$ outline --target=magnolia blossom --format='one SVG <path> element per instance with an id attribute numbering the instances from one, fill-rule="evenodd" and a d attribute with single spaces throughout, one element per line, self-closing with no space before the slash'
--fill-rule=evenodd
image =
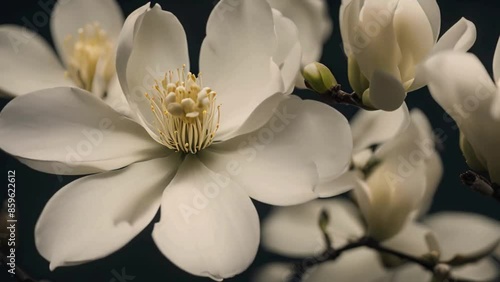
<path id="1" fill-rule="evenodd" d="M 353 165 L 363 172 L 363 178 L 357 181 L 358 187 L 353 191 L 368 228 L 368 234 L 378 240 L 385 240 L 398 233 L 412 216 L 426 211 L 429 205 L 428 201 L 432 198 L 442 176 L 442 164 L 439 155 L 435 149 L 435 140 L 430 123 L 422 112 L 418 110 L 412 110 L 408 127 L 396 133 L 396 136 L 379 146 L 369 158 L 370 150 L 365 150 L 355 155 Z M 363 112 L 353 121 L 352 128 L 368 126 L 362 123 L 370 116 L 378 120 L 378 125 L 389 117 L 382 112 L 376 113 Z"/>
<path id="2" fill-rule="evenodd" d="M 49 262 L 51 268 L 78 264 L 104 257 L 121 248 L 149 224 L 161 206 L 161 220 L 154 225 L 153 238 L 160 251 L 179 267 L 192 274 L 221 280 L 239 273 L 248 267 L 257 252 L 260 236 L 258 216 L 250 198 L 270 204 L 281 205 L 299 204 L 317 197 L 324 182 L 333 180 L 347 169 L 352 149 L 352 139 L 348 122 L 339 112 L 321 103 L 301 100 L 284 94 L 292 83 L 299 68 L 300 54 L 286 57 L 279 68 L 275 57 L 287 36 L 297 34 L 290 22 L 272 10 L 265 0 L 230 0 L 222 0 L 216 5 L 207 23 L 207 35 L 201 48 L 199 77 L 190 73 L 186 35 L 182 26 L 175 16 L 156 5 L 152 8 L 147 4 L 134 12 L 126 19 L 119 41 L 116 66 L 120 83 L 134 113 L 133 120 L 118 113 L 84 90 L 73 88 L 54 88 L 23 95 L 10 102 L 0 114 L 0 147 L 31 167 L 45 172 L 61 174 L 91 174 L 67 185 L 54 195 L 43 210 L 35 229 L 36 247 Z"/>
<path id="3" fill-rule="evenodd" d="M 297 26 L 299 39 L 303 52 L 302 51 L 301 65 L 303 67 L 312 62 L 319 61 L 322 53 L 324 43 L 328 40 L 332 32 L 333 23 L 328 12 L 328 6 L 327 1 L 323 0 L 268 0 L 271 6 L 281 12 L 283 16 L 289 18 Z M 305 88 L 304 79 L 299 71 L 296 81 L 296 87 Z"/>
<path id="4" fill-rule="evenodd" d="M 417 222 L 427 211 L 442 174 L 442 166 L 438 154 L 432 149 L 434 141 L 428 122 L 419 111 L 412 111 L 409 125 L 404 120 L 406 111 L 404 107 L 392 112 L 363 112 L 355 117 L 352 122 L 353 136 L 355 141 L 353 166 L 370 175 L 366 178 L 358 173 L 345 174 L 339 185 L 358 185 L 354 192 L 357 202 L 357 206 L 344 199 L 317 200 L 301 205 L 275 209 L 263 224 L 263 245 L 271 251 L 293 258 L 312 258 L 323 253 L 327 246 L 317 221 L 324 210 L 330 217 L 326 231 L 332 238 L 333 247 L 337 248 L 366 235 L 376 238 L 386 247 L 418 257 L 429 255 L 451 265 L 444 265 L 453 277 L 479 281 L 492 281 L 500 272 L 490 255 L 500 243 L 499 222 L 485 217 L 466 213 L 446 212 L 424 217 L 423 223 Z M 394 258 L 379 255 L 371 250 L 361 249 L 352 252 L 348 251 L 334 261 L 324 263 L 312 268 L 307 272 L 303 281 L 314 282 L 326 282 L 335 277 L 338 282 L 361 281 L 430 281 L 432 274 L 416 265 L 410 264 L 391 269 L 383 267 L 395 263 Z M 256 282 L 284 281 L 293 272 L 292 265 L 275 263 L 265 266 L 255 277 Z M 458 258 L 474 258 L 478 261 L 466 264 Z M 398 177 L 403 177 L 401 185 L 390 185 Z M 381 143 L 375 151 L 361 149 Z M 416 198 L 411 202 L 411 196 Z"/>
<path id="5" fill-rule="evenodd" d="M 430 92 L 437 102 L 457 123 L 462 135 L 462 148 L 468 164 L 472 168 L 479 171 L 487 171 L 493 182 L 500 183 L 500 154 L 498 148 L 500 141 L 500 135 L 497 129 L 500 124 L 500 40 L 497 45 L 493 63 L 493 81 L 479 59 L 472 54 L 455 52 L 450 51 L 439 54 L 430 59 L 425 65 Z"/>
<path id="6" fill-rule="evenodd" d="M 386 242 L 388 247 L 416 256 L 420 256 L 431 253 L 438 260 L 444 262 L 443 267 L 449 270 L 449 274 L 454 278 L 469 281 L 495 281 L 500 275 L 499 267 L 491 255 L 500 242 L 500 221 L 476 214 L 463 212 L 441 212 L 424 217 L 421 224 L 415 221 L 410 222 L 398 235 Z M 392 281 L 431 281 L 432 274 L 418 265 L 409 264 L 395 269 L 386 275 L 386 280 Z M 465 259 L 472 259 L 471 263 L 466 263 Z M 435 239 L 429 240 L 429 234 Z"/>
<path id="7" fill-rule="evenodd" d="M 317 219 L 322 209 L 325 209 L 332 218 L 328 231 L 333 235 L 334 248 L 344 244 L 350 239 L 368 235 L 380 241 L 386 240 L 400 232 L 408 221 L 426 211 L 442 175 L 442 165 L 438 154 L 434 149 L 434 140 L 430 126 L 424 115 L 418 110 L 412 111 L 410 124 L 404 123 L 385 123 L 389 120 L 403 120 L 408 114 L 406 105 L 394 112 L 362 112 L 355 117 L 352 123 L 353 134 L 355 143 L 353 169 L 332 185 L 355 187 L 354 192 L 360 212 L 349 202 L 329 201 L 318 201 L 300 206 L 277 209 L 266 221 L 263 228 L 263 244 L 271 250 L 285 255 L 302 257 L 315 255 L 325 249 L 323 237 L 317 225 Z M 374 140 L 387 140 L 373 152 L 369 149 L 359 151 L 359 144 L 372 145 Z M 374 131 L 365 130 L 364 136 L 359 133 L 365 127 L 372 127 Z M 387 126 L 383 135 L 379 129 L 384 122 Z M 396 119 L 397 114 L 400 118 Z"/>
<path id="8" fill-rule="evenodd" d="M 354 144 L 351 170 L 329 184 L 340 189 L 348 190 L 355 187 L 354 193 L 367 224 L 369 235 L 380 240 L 384 240 L 396 234 L 404 225 L 408 219 L 427 210 L 435 190 L 442 176 L 442 165 L 439 155 L 435 149 L 435 140 L 430 123 L 422 112 L 416 108 L 409 115 L 407 107 L 403 104 L 398 110 L 392 112 L 374 111 L 362 111 L 353 118 L 351 122 Z M 322 197 L 331 196 L 323 192 Z M 322 190 L 328 192 L 327 188 Z"/>
<path id="9" fill-rule="evenodd" d="M 343 0 L 340 10 L 340 25 L 345 51 L 349 61 L 349 78 L 352 88 L 362 96 L 364 102 L 373 108 L 391 111 L 397 109 L 403 102 L 407 93 L 425 86 L 419 65 L 432 55 L 445 50 L 453 50 L 466 51 L 474 44 L 476 37 L 476 32 L 474 24 L 462 18 L 438 40 L 441 22 L 439 8 L 435 0 Z"/>
<path id="10" fill-rule="evenodd" d="M 490 254 L 500 240 L 500 222 L 476 214 L 457 212 L 442 212 L 428 216 L 420 223 L 412 221 L 397 235 L 384 243 L 387 248 L 418 257 L 431 254 L 437 259 L 444 262 L 454 260 L 456 265 L 442 265 L 449 269 L 451 277 L 471 281 L 494 281 L 499 275 L 498 265 Z M 315 201 L 293 208 L 278 208 L 264 224 L 264 243 L 268 234 L 279 229 L 278 224 L 288 232 L 279 233 L 283 245 L 275 249 L 277 241 L 267 241 L 267 246 L 281 254 L 293 257 L 313 257 L 326 247 L 319 237 L 312 236 L 319 232 L 317 221 L 321 210 L 329 211 L 332 225 L 327 228 L 334 240 L 342 239 L 348 234 L 355 236 L 359 231 L 359 226 L 353 225 L 352 219 L 359 215 L 354 207 L 344 200 L 335 199 L 326 201 Z M 374 282 L 392 281 L 397 282 L 412 282 L 431 281 L 432 273 L 416 264 L 410 263 L 392 267 L 384 267 L 383 261 L 388 258 L 372 250 L 362 248 L 345 252 L 336 260 L 323 263 L 311 269 L 304 277 L 303 282 L 330 282 L 333 276 L 337 282 L 361 281 Z M 293 273 L 292 265 L 284 263 L 273 263 L 263 267 L 255 277 L 254 282 L 284 282 Z M 311 238 L 307 252 L 304 244 L 297 245 L 296 237 Z M 464 258 L 478 257 L 477 261 L 461 265 L 456 256 Z M 384 265 L 390 265 L 387 259 Z M 289 245 L 282 249 L 284 244 Z"/>
<path id="11" fill-rule="evenodd" d="M 69 1 L 58 1 L 54 6 L 50 23 L 51 32 L 59 57 L 42 37 L 26 28 L 12 25 L 0 25 L 0 64 L 9 67 L 0 69 L 0 95 L 8 97 L 14 97 L 38 90 L 59 86 L 79 87 L 88 91 L 103 99 L 109 104 L 119 109 L 126 107 L 126 103 L 115 75 L 115 68 L 114 63 L 117 40 L 124 21 L 120 6 L 113 0 L 73 0 Z"/>

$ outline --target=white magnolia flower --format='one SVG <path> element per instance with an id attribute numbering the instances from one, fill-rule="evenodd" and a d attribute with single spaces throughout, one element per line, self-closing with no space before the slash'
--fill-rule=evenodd
<path id="1" fill-rule="evenodd" d="M 352 122 L 352 126 L 355 143 L 355 151 L 360 142 L 367 145 L 373 144 L 370 140 L 392 138 L 384 143 L 374 152 L 368 149 L 356 154 L 355 158 L 361 159 L 362 155 L 369 154 L 364 164 L 358 167 L 354 161 L 354 170 L 346 174 L 338 185 L 355 186 L 354 192 L 361 212 L 358 216 L 357 209 L 347 203 L 323 201 L 319 200 L 300 206 L 277 209 L 266 221 L 263 228 L 263 244 L 272 251 L 289 256 L 300 257 L 311 256 L 325 250 L 322 234 L 317 226 L 317 220 L 322 209 L 326 209 L 332 218 L 329 232 L 333 237 L 334 248 L 344 244 L 350 239 L 368 235 L 382 241 L 396 235 L 408 221 L 425 212 L 429 206 L 442 174 L 442 165 L 438 154 L 434 148 L 434 139 L 430 125 L 424 115 L 418 110 L 412 110 L 410 124 L 386 123 L 385 137 L 380 131 L 365 130 L 365 135 L 360 134 L 363 127 L 379 128 L 386 121 L 393 120 L 398 114 L 404 121 L 404 116 L 409 114 L 405 106 L 397 111 L 391 112 L 370 112 L 364 111 L 357 115 Z"/>
<path id="2" fill-rule="evenodd" d="M 21 96 L 10 102 L 0 114 L 0 147 L 35 169 L 56 174 L 92 174 L 66 185 L 48 202 L 39 219 L 35 232 L 37 249 L 50 263 L 52 268 L 83 263 L 107 256 L 126 244 L 149 224 L 161 206 L 161 219 L 154 227 L 153 238 L 159 249 L 175 264 L 190 273 L 219 280 L 239 273 L 248 267 L 257 252 L 260 237 L 258 216 L 250 198 L 274 205 L 293 205 L 317 198 L 320 183 L 334 178 L 346 170 L 352 150 L 352 138 L 347 121 L 339 112 L 321 103 L 290 97 L 282 94 L 287 84 L 293 85 L 293 75 L 299 69 L 278 68 L 273 58 L 282 38 L 280 30 L 293 33 L 293 29 L 277 29 L 278 21 L 266 0 L 231 0 L 222 0 L 215 7 L 207 22 L 207 34 L 201 49 L 200 64 L 204 80 L 190 73 L 186 36 L 183 28 L 175 16 L 156 5 L 150 8 L 148 3 L 127 17 L 119 42 L 117 54 L 117 73 L 124 92 L 137 118 L 132 120 L 114 111 L 100 100 L 83 90 L 74 88 L 53 88 Z M 233 9 L 227 10 L 225 5 L 232 5 Z"/>
<path id="3" fill-rule="evenodd" d="M 392 112 L 374 111 L 362 111 L 351 120 L 354 144 L 354 152 L 352 164 L 353 169 L 330 183 L 337 190 L 355 188 L 354 192 L 368 227 L 368 233 L 379 240 L 384 240 L 396 234 L 410 218 L 426 212 L 430 205 L 431 200 L 442 176 L 442 165 L 439 155 L 435 149 L 435 140 L 430 123 L 422 112 L 416 109 L 409 114 L 405 104 L 397 110 Z M 327 197 L 328 189 L 324 188 L 322 196 Z"/>
<path id="4" fill-rule="evenodd" d="M 410 115 L 411 122 L 406 129 L 399 131 L 395 137 L 380 146 L 360 169 L 364 172 L 364 179 L 357 182 L 358 186 L 354 191 L 355 196 L 368 227 L 368 234 L 381 241 L 391 237 L 398 233 L 411 217 L 426 211 L 430 204 L 428 200 L 432 198 L 442 176 L 442 164 L 439 155 L 435 149 L 435 140 L 430 123 L 422 112 L 413 109 Z M 364 117 L 359 117 L 357 121 L 353 126 L 362 125 L 358 122 Z M 365 112 L 360 115 L 372 115 L 373 113 Z M 360 154 L 368 155 L 370 151 L 366 151 Z M 359 166 L 355 159 L 354 166 Z M 387 120 L 387 116 L 379 120 Z"/>
<path id="5" fill-rule="evenodd" d="M 471 168 L 479 170 L 487 170 L 493 182 L 500 183 L 500 154 L 498 148 L 500 141 L 500 135 L 498 129 L 500 122 L 500 40 L 496 48 L 493 64 L 494 81 L 490 76 L 477 57 L 469 53 L 445 52 L 430 59 L 425 65 L 428 83 L 431 94 L 437 102 L 456 122 L 462 134 L 462 144 L 466 144 L 471 150 L 464 153 Z"/>
<path id="6" fill-rule="evenodd" d="M 464 265 L 451 267 L 451 277 L 472 281 L 493 281 L 499 274 L 498 265 L 489 254 L 500 241 L 500 222 L 476 214 L 455 212 L 443 212 L 427 216 L 422 223 L 411 222 L 398 234 L 383 244 L 387 247 L 400 252 L 418 257 L 427 254 L 431 251 L 425 237 L 432 233 L 436 241 L 441 261 L 449 261 L 457 255 L 470 257 L 483 253 L 487 253 L 477 261 Z M 340 244 L 335 243 L 336 247 L 346 243 L 346 236 L 354 239 L 360 235 L 360 225 L 355 223 L 359 214 L 355 207 L 347 201 L 336 199 L 334 200 L 317 200 L 300 206 L 281 208 L 274 211 L 263 226 L 263 238 L 265 246 L 269 249 L 285 256 L 310 259 L 324 251 L 325 247 L 317 223 L 320 212 L 325 209 L 330 215 L 330 225 L 328 229 L 334 240 L 341 240 Z M 344 253 L 336 260 L 317 265 L 305 274 L 304 282 L 330 282 L 334 276 L 336 281 L 341 282 L 359 281 L 378 282 L 390 281 L 399 282 L 430 282 L 433 274 L 412 262 L 393 268 L 385 268 L 382 263 L 382 257 L 374 251 L 363 248 Z M 255 277 L 254 282 L 283 282 L 292 274 L 292 265 L 284 263 L 272 263 L 262 268 Z M 272 241 L 267 239 L 267 236 L 273 237 Z"/>
<path id="7" fill-rule="evenodd" d="M 457 263 L 463 258 L 477 257 L 476 261 L 463 265 L 451 265 L 450 275 L 454 278 L 469 281 L 496 281 L 500 274 L 498 263 L 489 255 L 500 242 L 500 222 L 477 214 L 461 212 L 441 212 L 428 216 L 423 219 L 422 223 L 412 222 L 406 226 L 404 230 L 386 243 L 388 247 L 416 256 L 420 256 L 429 253 L 429 247 L 424 237 L 430 232 L 434 235 L 437 245 L 437 251 L 440 261 L 448 261 L 458 258 Z M 408 282 L 431 281 L 432 274 L 421 267 L 413 264 L 408 264 L 390 272 L 387 276 L 387 281 Z"/>
<path id="8" fill-rule="evenodd" d="M 121 10 L 115 0 L 74 0 L 70 1 L 58 1 L 54 6 L 50 22 L 51 31 L 59 57 L 44 39 L 36 33 L 24 27 L 9 25 L 0 25 L 0 64 L 7 67 L 0 69 L 0 95 L 7 97 L 14 97 L 38 90 L 60 86 L 78 87 L 89 91 L 102 98 L 109 104 L 118 108 L 126 107 L 126 103 L 115 75 L 115 68 L 114 64 L 117 39 L 121 30 L 124 20 Z"/>
<path id="9" fill-rule="evenodd" d="M 474 24 L 464 18 L 459 21 L 438 40 L 441 22 L 439 8 L 435 0 L 343 0 L 340 10 L 340 26 L 346 54 L 349 60 L 349 78 L 352 88 L 375 108 L 390 111 L 397 109 L 403 102 L 407 93 L 424 86 L 421 70 L 417 67 L 431 55 L 446 50 L 455 50 L 466 51 L 474 44 L 476 37 L 476 32 Z"/>
<path id="10" fill-rule="evenodd" d="M 324 43 L 328 40 L 332 32 L 333 23 L 328 12 L 328 6 L 327 1 L 323 0 L 268 0 L 271 6 L 279 11 L 296 25 L 298 30 L 299 40 L 302 47 L 302 52 L 301 65 L 303 67 L 312 62 L 319 61 L 322 53 Z M 296 81 L 296 87 L 305 88 L 304 79 L 299 71 Z"/>

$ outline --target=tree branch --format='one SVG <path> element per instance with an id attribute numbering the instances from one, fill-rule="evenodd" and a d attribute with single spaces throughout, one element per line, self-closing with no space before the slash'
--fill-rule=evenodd
<path id="1" fill-rule="evenodd" d="M 495 199 L 500 202 L 500 188 L 497 184 L 493 183 L 484 177 L 475 172 L 471 170 L 469 170 L 460 175 L 461 180 L 464 184 L 468 186 L 473 190 L 481 194 Z"/>
<path id="2" fill-rule="evenodd" d="M 393 255 L 399 258 L 419 265 L 431 272 L 434 273 L 437 265 L 441 262 L 434 262 L 421 258 L 412 256 L 383 246 L 377 241 L 369 237 L 363 237 L 358 240 L 347 244 L 342 247 L 335 249 L 330 246 L 326 251 L 319 256 L 309 259 L 303 260 L 294 264 L 292 275 L 288 278 L 288 282 L 301 282 L 308 270 L 312 269 L 313 267 L 329 261 L 333 261 L 339 258 L 344 252 L 361 247 L 366 247 L 375 250 L 379 252 Z M 449 278 L 445 281 L 454 282 L 471 282 L 471 281 Z"/>
<path id="3" fill-rule="evenodd" d="M 328 92 L 324 93 L 320 93 L 320 99 L 325 103 L 330 105 L 339 104 L 345 104 L 355 106 L 367 110 L 374 110 L 368 107 L 363 104 L 360 96 L 355 92 L 349 93 L 342 90 L 340 83 L 331 88 Z M 307 81 L 304 81 L 306 85 L 310 90 L 314 91 Z"/>

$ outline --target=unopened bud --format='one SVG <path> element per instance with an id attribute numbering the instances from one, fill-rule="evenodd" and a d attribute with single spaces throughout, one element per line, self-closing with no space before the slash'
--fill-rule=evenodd
<path id="1" fill-rule="evenodd" d="M 330 221 L 330 217 L 327 211 L 323 209 L 320 215 L 319 222 L 320 230 L 321 228 L 322 232 L 326 232 L 328 226 Z"/>
<path id="2" fill-rule="evenodd" d="M 330 89 L 338 84 L 334 76 L 327 66 L 317 62 L 315 62 L 307 65 L 303 70 L 303 75 L 305 79 L 307 86 L 311 89 L 321 94 L 327 93 Z"/>
<path id="3" fill-rule="evenodd" d="M 449 278 L 451 270 L 451 268 L 448 264 L 440 263 L 441 264 L 437 264 L 434 268 L 434 274 L 437 281 L 445 281 Z"/>

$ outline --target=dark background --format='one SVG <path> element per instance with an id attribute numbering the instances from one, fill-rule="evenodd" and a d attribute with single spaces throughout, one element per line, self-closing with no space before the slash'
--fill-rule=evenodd
<path id="1" fill-rule="evenodd" d="M 49 279 L 54 282 L 66 282 L 113 281 L 113 270 L 120 272 L 124 267 L 127 274 L 137 277 L 133 281 L 169 281 L 182 282 L 211 281 L 207 278 L 200 278 L 189 275 L 171 264 L 156 248 L 151 238 L 152 224 L 124 248 L 106 258 L 79 266 L 59 268 L 53 272 L 49 271 L 48 263 L 38 253 L 35 247 L 33 235 L 35 223 L 45 204 L 56 191 L 76 177 L 65 177 L 61 180 L 57 177 L 32 170 L 0 151 L 0 170 L 5 177 L 0 183 L 7 187 L 7 170 L 16 170 L 18 213 L 17 264 L 36 279 Z M 494 201 L 469 190 L 460 183 L 457 175 L 467 169 L 458 146 L 458 131 L 453 123 L 446 118 L 443 111 L 431 98 L 426 88 L 408 95 L 407 102 L 410 108 L 418 107 L 424 110 L 436 130 L 444 133 L 442 154 L 445 172 L 431 211 L 451 210 L 472 211 L 500 219 L 500 206 Z M 478 38 L 472 52 L 478 55 L 490 73 L 494 51 L 500 32 L 500 1 L 484 0 L 445 1 L 439 1 L 442 13 L 442 34 L 463 16 L 474 22 L 478 30 Z M 179 1 L 157 1 L 166 10 L 173 12 L 183 24 L 188 38 L 192 69 L 196 70 L 199 50 L 205 34 L 205 24 L 211 10 L 216 5 L 216 0 L 187 0 Z M 344 84 L 344 89 L 349 90 L 346 74 L 346 59 L 342 53 L 340 33 L 338 27 L 338 9 L 340 0 L 329 1 L 330 14 L 334 23 L 334 31 L 324 50 L 322 61 L 333 70 L 339 82 Z M 31 20 L 35 14 L 41 10 L 38 1 L 17 0 L 3 3 L 0 12 L 0 24 L 11 24 L 24 25 L 23 18 Z M 252 274 L 258 267 L 266 263 L 280 258 L 261 249 L 254 263 L 249 270 L 238 276 L 227 281 L 249 281 Z M 146 1 L 118 0 L 126 16 Z M 263 219 L 269 211 L 269 207 L 256 202 L 259 213 Z M 47 39 L 51 41 L 49 24 L 37 30 Z M 341 111 L 350 117 L 355 110 L 348 107 L 338 107 Z M 0 281 L 12 281 L 4 270 L 0 270 Z M 310 92 L 300 91 L 300 96 L 307 98 L 315 98 Z M 3 108 L 8 101 L 0 99 L 0 107 Z M 6 198 L 6 191 L 2 190 L 0 200 Z M 44 3 L 50 3 L 54 0 L 40 0 Z M 5 69 L 10 66 L 0 66 Z"/>

